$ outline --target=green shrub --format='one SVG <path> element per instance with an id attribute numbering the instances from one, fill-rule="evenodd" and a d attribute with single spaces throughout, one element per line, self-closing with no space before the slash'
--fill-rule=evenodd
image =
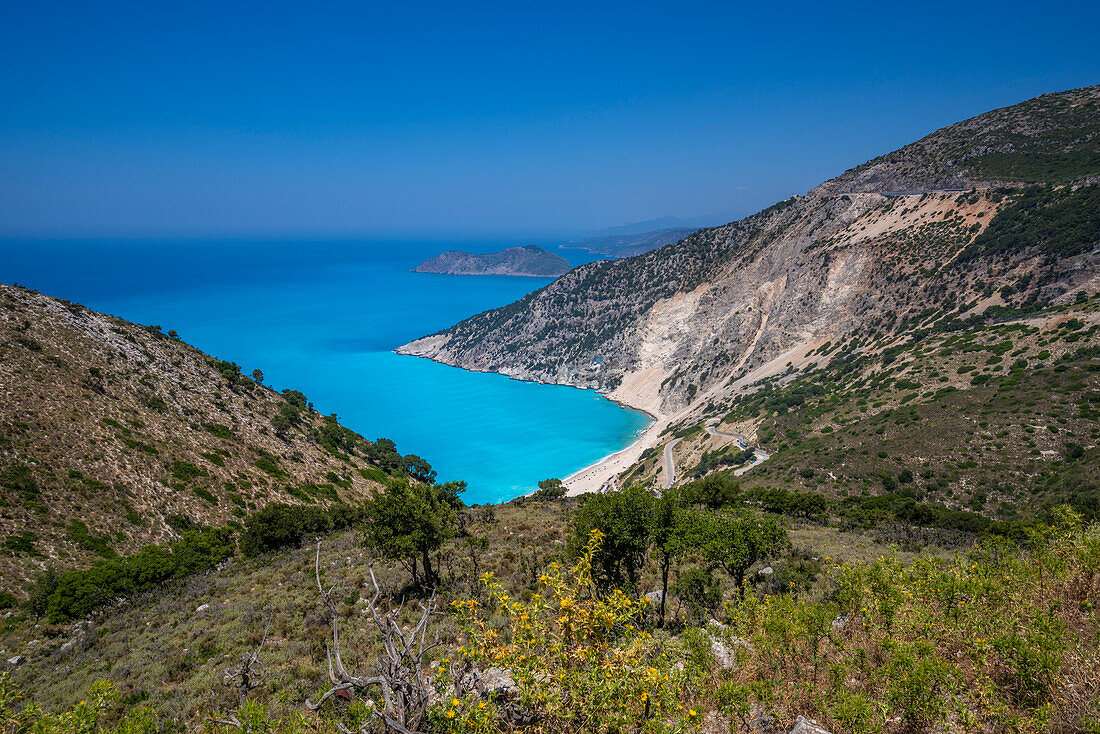
<path id="1" fill-rule="evenodd" d="M 201 456 L 213 464 L 220 467 L 225 467 L 225 462 L 223 456 L 216 453 L 202 453 Z"/>
<path id="2" fill-rule="evenodd" d="M 39 496 L 39 489 L 35 481 L 30 467 L 23 465 L 11 465 L 0 471 L 0 488 L 21 494 L 23 498 L 29 501 L 37 500 Z"/>
<path id="3" fill-rule="evenodd" d="M 272 503 L 247 518 L 240 542 L 240 548 L 243 555 L 250 557 L 300 543 L 307 537 L 324 534 L 350 526 L 361 519 L 363 511 L 344 505 L 337 505 L 329 509 L 313 506 L 308 507 L 281 503 Z"/>
<path id="4" fill-rule="evenodd" d="M 209 475 L 206 471 L 186 461 L 173 461 L 170 467 L 171 474 L 175 479 L 186 482 L 196 477 Z"/>
<path id="5" fill-rule="evenodd" d="M 35 554 L 34 544 L 36 539 L 35 533 L 31 531 L 21 531 L 5 537 L 2 546 L 5 550 L 18 555 L 31 555 Z"/>
<path id="6" fill-rule="evenodd" d="M 201 530 L 187 530 L 181 539 L 164 546 L 148 545 L 136 553 L 100 561 L 89 568 L 41 577 L 35 584 L 40 588 L 39 596 L 45 595 L 45 614 L 54 623 L 85 617 L 104 605 L 116 599 L 149 589 L 169 579 L 186 577 L 209 569 L 233 554 L 235 547 L 232 530 L 225 528 L 209 528 Z"/>
<path id="7" fill-rule="evenodd" d="M 113 558 L 118 555 L 110 546 L 109 538 L 92 535 L 84 522 L 73 518 L 68 527 L 68 535 L 71 540 L 84 549 L 95 553 L 105 558 Z"/>
<path id="8" fill-rule="evenodd" d="M 274 456 L 264 452 L 254 463 L 256 467 L 269 474 L 276 477 L 281 477 L 285 476 L 285 472 L 280 468 Z"/>
<path id="9" fill-rule="evenodd" d="M 211 423 L 203 423 L 202 425 L 205 430 L 216 437 L 224 439 L 231 439 L 234 435 L 232 431 L 229 427 L 223 425 Z"/>
<path id="10" fill-rule="evenodd" d="M 216 495 L 204 488 L 200 487 L 192 488 L 193 494 L 209 504 L 214 505 L 218 504 L 219 501 Z"/>

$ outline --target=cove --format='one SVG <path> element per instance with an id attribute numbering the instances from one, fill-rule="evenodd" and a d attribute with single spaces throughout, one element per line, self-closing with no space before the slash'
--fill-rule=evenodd
<path id="1" fill-rule="evenodd" d="M 259 367 L 270 387 L 301 389 L 322 413 L 337 413 L 342 422 L 368 438 L 386 437 L 395 440 L 400 452 L 422 455 L 438 472 L 440 481 L 465 480 L 467 504 L 502 502 L 533 490 L 541 478 L 564 476 L 628 445 L 650 423 L 646 415 L 620 406 L 591 391 L 516 381 L 499 375 L 476 373 L 392 353 L 394 347 L 452 324 L 474 313 L 510 302 L 548 283 L 548 279 L 432 275 L 407 272 L 420 261 L 450 248 L 487 253 L 517 242 L 418 241 L 414 242 L 168 240 L 6 240 L 0 243 L 0 281 L 19 284 L 136 322 L 176 330 L 185 341 L 214 356 L 239 363 L 246 374 Z M 578 265 L 587 255 L 546 244 Z"/>

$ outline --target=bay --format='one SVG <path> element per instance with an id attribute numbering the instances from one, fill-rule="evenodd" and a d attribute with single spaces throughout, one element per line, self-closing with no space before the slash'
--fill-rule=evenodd
<path id="1" fill-rule="evenodd" d="M 470 315 L 515 300 L 551 281 L 544 279 L 417 274 L 409 272 L 418 262 L 451 248 L 486 253 L 516 244 L 540 244 L 577 264 L 591 257 L 574 250 L 556 250 L 552 243 L 470 241 L 159 240 L 0 240 L 0 278 L 130 320 L 176 330 L 185 341 L 214 356 L 239 363 L 246 374 L 261 368 L 268 386 L 302 390 L 322 413 L 337 413 L 344 424 L 369 438 L 390 437 L 401 452 L 421 455 L 437 469 L 440 481 L 463 480 L 469 484 L 465 499 L 469 504 L 505 501 L 533 490 L 541 478 L 564 476 L 629 444 L 649 424 L 646 415 L 621 407 L 591 391 L 516 381 L 499 375 L 470 372 L 391 352 L 402 343 L 446 327 Z"/>

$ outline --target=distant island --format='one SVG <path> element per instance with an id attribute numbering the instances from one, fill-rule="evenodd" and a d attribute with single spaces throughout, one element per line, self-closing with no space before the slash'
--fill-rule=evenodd
<path id="1" fill-rule="evenodd" d="M 557 277 L 569 271 L 572 267 L 567 260 L 540 247 L 531 245 L 512 247 L 499 252 L 484 254 L 477 254 L 461 251 L 447 251 L 420 264 L 412 272 L 460 275 L 498 275 L 536 277 Z"/>
<path id="2" fill-rule="evenodd" d="M 592 254 L 609 256 L 617 259 L 635 256 L 680 241 L 698 229 L 690 227 L 674 227 L 639 233 L 613 234 L 588 237 L 563 246 L 567 248 L 585 250 Z"/>

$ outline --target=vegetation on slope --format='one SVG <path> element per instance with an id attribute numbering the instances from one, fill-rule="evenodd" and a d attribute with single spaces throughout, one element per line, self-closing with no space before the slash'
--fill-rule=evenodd
<path id="1" fill-rule="evenodd" d="M 1095 362 L 1100 302 L 1095 298 L 1047 310 L 1023 300 L 1020 307 L 992 307 L 986 311 L 1008 316 L 959 318 L 933 309 L 902 327 L 900 334 L 861 337 L 822 345 L 806 357 L 810 364 L 747 385 L 738 394 L 703 407 L 695 417 L 669 428 L 669 436 L 684 437 L 675 452 L 684 474 L 700 476 L 745 461 L 743 451 L 729 439 L 708 436 L 701 426 L 718 420 L 720 429 L 752 435 L 772 456 L 741 478 L 746 488 L 814 491 L 832 499 L 897 494 L 1006 521 L 1065 502 L 1092 519 L 1100 507 L 1100 477 L 1096 472 L 1100 384 Z M 644 481 L 656 487 L 659 464 L 651 454 L 619 479 L 624 482 Z"/>
<path id="2" fill-rule="evenodd" d="M 652 604 L 627 589 L 605 587 L 591 574 L 606 538 L 593 531 L 573 561 L 546 564 L 530 582 L 486 572 L 472 597 L 456 589 L 455 602 L 436 625 L 447 642 L 427 655 L 445 693 L 428 709 L 423 731 L 480 732 L 512 730 L 519 715 L 539 730 L 624 731 L 766 730 L 787 726 L 798 715 L 809 715 L 836 732 L 900 732 L 945 727 L 955 731 L 1093 731 L 1097 725 L 1097 599 L 1100 594 L 1100 526 L 1084 526 L 1072 511 L 1058 510 L 1051 526 L 1036 526 L 1023 544 L 984 540 L 948 559 L 926 556 L 906 562 L 888 552 L 863 564 L 817 557 L 810 585 L 762 583 L 743 599 L 735 595 L 709 609 L 715 619 L 703 626 L 684 617 L 661 629 Z M 244 722 L 249 730 L 325 730 L 371 722 L 373 706 L 358 698 L 311 714 L 300 705 L 320 684 L 326 627 L 309 621 L 311 552 L 256 568 L 263 575 L 281 568 L 282 588 L 211 608 L 199 624 L 159 602 L 153 634 L 143 625 L 112 619 L 85 643 L 89 670 L 112 670 L 112 659 L 102 653 L 136 636 L 140 644 L 195 645 L 194 652 L 161 658 L 155 674 L 177 682 L 169 699 L 125 687 L 122 680 L 99 684 L 67 713 L 46 714 L 14 697 L 15 680 L 5 676 L 0 714 L 12 730 L 67 731 L 79 720 L 82 731 L 160 731 L 165 725 L 162 704 L 206 706 L 207 715 Z M 229 648 L 259 644 L 267 625 L 266 677 L 241 710 L 227 693 L 212 700 L 196 695 L 219 679 L 225 631 L 241 636 Z M 367 668 L 379 641 L 355 624 L 357 593 L 341 601 L 344 658 Z M 448 684 L 470 666 L 509 671 L 507 687 L 494 696 L 446 693 Z M 341 558 L 355 546 L 346 543 L 321 559 L 354 574 L 362 562 Z M 224 573 L 204 595 L 232 593 Z M 264 612 L 264 595 L 286 612 Z M 43 692 L 45 679 L 35 679 L 34 692 Z M 685 568 L 682 579 L 701 575 Z M 791 569 L 808 567 L 792 558 Z"/>
<path id="3" fill-rule="evenodd" d="M 21 288 L 0 285 L 0 379 L 6 394 L 0 405 L 0 591 L 22 593 L 23 583 L 47 566 L 72 568 L 134 552 L 151 543 L 169 543 L 193 525 L 232 526 L 270 502 L 328 505 L 360 501 L 395 475 L 431 482 L 435 478 L 428 463 L 414 455 L 400 456 L 391 440 L 368 441 L 338 423 L 336 416 L 320 416 L 299 390 L 277 392 L 263 385 L 259 369 L 248 378 L 237 364 L 207 356 L 183 343 L 174 332 L 136 325 Z"/>

